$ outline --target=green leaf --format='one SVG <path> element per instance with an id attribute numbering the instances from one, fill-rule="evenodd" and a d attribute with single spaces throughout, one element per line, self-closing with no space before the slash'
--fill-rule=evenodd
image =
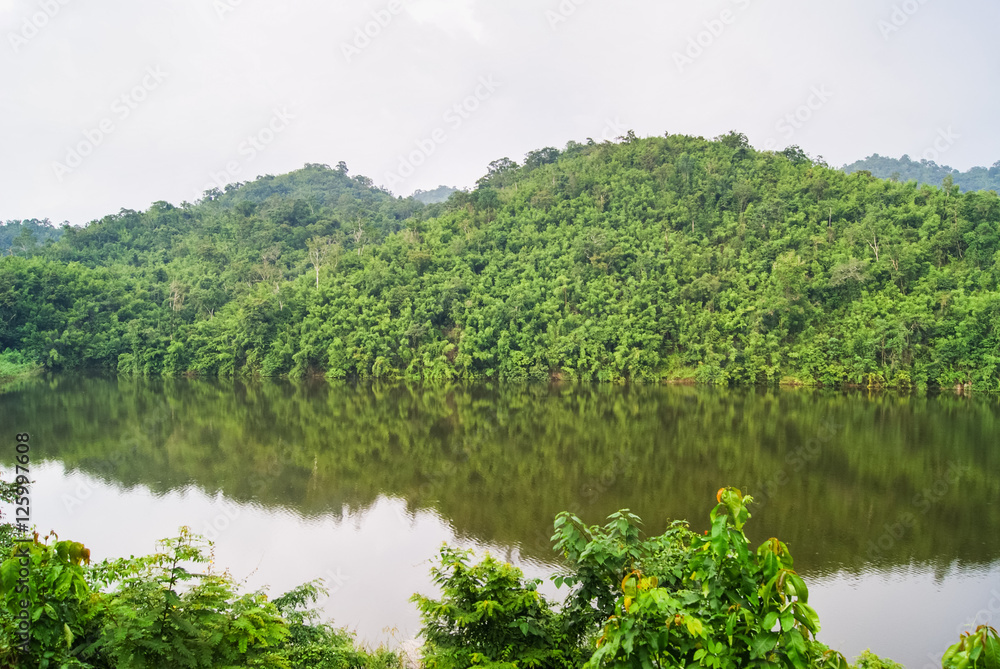
<path id="1" fill-rule="evenodd" d="M 704 624 L 699 620 L 689 616 L 685 621 L 688 632 L 695 637 L 700 637 L 704 636 Z"/>
<path id="2" fill-rule="evenodd" d="M 793 612 L 790 607 L 781 612 L 779 618 L 782 632 L 787 632 L 793 628 L 795 620 Z"/>
<path id="3" fill-rule="evenodd" d="M 969 654 L 969 658 L 974 664 L 983 651 L 983 647 L 979 640 L 978 636 Z"/>
<path id="4" fill-rule="evenodd" d="M 1000 669 L 1000 641 L 996 636 L 991 634 L 987 639 L 985 643 L 983 663 L 982 669 Z"/>
<path id="5" fill-rule="evenodd" d="M 804 603 L 808 601 L 808 589 L 803 579 L 796 572 L 788 572 L 786 583 L 791 586 L 791 592 L 789 593 L 796 596 Z"/>
<path id="6" fill-rule="evenodd" d="M 818 613 L 812 607 L 807 604 L 797 601 L 791 606 L 795 612 L 795 618 L 808 629 L 814 636 L 819 633 L 821 628 Z"/>
<path id="7" fill-rule="evenodd" d="M 774 632 L 765 632 L 755 637 L 751 645 L 751 659 L 764 657 L 766 654 L 774 650 L 779 640 L 779 634 Z"/>

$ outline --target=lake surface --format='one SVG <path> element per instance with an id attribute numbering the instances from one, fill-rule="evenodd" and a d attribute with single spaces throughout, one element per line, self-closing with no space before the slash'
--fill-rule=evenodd
<path id="1" fill-rule="evenodd" d="M 672 519 L 683 518 L 703 530 L 718 487 L 731 484 L 756 497 L 747 533 L 754 545 L 776 535 L 788 544 L 824 626 L 819 638 L 852 659 L 867 647 L 913 668 L 939 666 L 941 653 L 973 622 L 1000 625 L 1000 404 L 996 396 L 909 396 L 809 390 L 735 390 L 683 387 L 554 386 L 540 387 L 462 386 L 444 389 L 316 383 L 241 383 L 194 380 L 141 381 L 57 376 L 23 384 L 0 395 L 0 421 L 6 431 L 32 433 L 34 524 L 89 545 L 96 559 L 152 552 L 156 542 L 186 524 L 216 541 L 216 560 L 250 588 L 268 587 L 274 596 L 304 581 L 323 577 L 332 593 L 322 604 L 327 615 L 371 644 L 405 641 L 420 629 L 411 593 L 433 593 L 428 568 L 443 542 L 490 551 L 521 566 L 531 577 L 546 578 L 559 568 L 549 544 L 554 514 L 568 509 L 592 524 L 623 507 L 641 516 L 648 531 L 660 533 Z M 13 454 L 0 461 L 7 475 Z M 545 594 L 561 596 L 548 582 Z"/>

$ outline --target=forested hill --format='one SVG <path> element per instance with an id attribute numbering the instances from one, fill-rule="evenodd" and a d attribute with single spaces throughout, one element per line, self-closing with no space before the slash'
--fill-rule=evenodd
<path id="1" fill-rule="evenodd" d="M 926 184 L 939 186 L 949 179 L 963 191 L 976 190 L 989 190 L 1000 191 L 1000 160 L 990 168 L 974 167 L 963 173 L 947 165 L 938 165 L 933 161 L 925 159 L 914 161 L 905 155 L 900 160 L 874 154 L 867 158 L 845 166 L 841 169 L 848 173 L 866 170 L 876 177 L 905 182 L 913 180 L 922 185 Z"/>
<path id="2" fill-rule="evenodd" d="M 430 191 L 417 190 L 411 196 L 424 204 L 432 204 L 444 202 L 450 197 L 452 193 L 456 192 L 458 189 L 442 185 Z"/>
<path id="3" fill-rule="evenodd" d="M 891 385 L 972 383 L 976 388 L 1000 390 L 1000 256 L 998 252 L 1000 200 L 996 194 L 896 183 L 816 165 L 795 148 L 778 154 L 755 151 L 735 132 L 714 141 L 682 136 L 637 139 L 631 133 L 619 143 L 579 144 L 530 152 L 521 165 L 505 158 L 494 162 L 473 192 L 455 192 L 446 203 L 428 206 L 378 190 L 367 178 L 319 165 L 208 194 L 204 202 L 179 208 L 160 201 L 145 212 L 124 211 L 65 234 L 57 243 L 0 260 L 0 348 L 20 349 L 53 369 L 101 367 L 127 374 L 273 375 L 323 373 L 332 378 L 664 380 L 752 383 L 798 380 L 806 383 Z"/>
<path id="4" fill-rule="evenodd" d="M 0 255 L 32 253 L 40 245 L 44 245 L 48 240 L 57 240 L 62 233 L 62 229 L 54 226 L 47 220 L 26 219 L 28 220 L 18 220 L 0 221 Z"/>

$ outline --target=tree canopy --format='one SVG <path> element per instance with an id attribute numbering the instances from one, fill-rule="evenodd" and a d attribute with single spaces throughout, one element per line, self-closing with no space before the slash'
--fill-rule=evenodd
<path id="1" fill-rule="evenodd" d="M 758 152 L 737 132 L 713 140 L 677 135 L 639 139 L 631 132 L 617 141 L 532 150 L 520 164 L 508 157 L 494 160 L 474 191 L 457 191 L 442 205 L 395 197 L 363 177 L 320 165 L 208 192 L 197 204 L 154 203 L 146 212 L 123 210 L 82 228 L 65 228 L 59 240 L 0 260 L 0 349 L 17 349 L 53 369 L 101 368 L 136 375 L 308 375 L 361 378 L 646 381 L 675 380 L 741 384 L 788 382 L 889 386 L 973 384 L 977 388 L 1000 390 L 1000 256 L 997 249 L 1000 202 L 995 192 L 962 192 L 954 183 L 936 187 L 878 179 L 863 171 L 847 174 L 810 161 L 801 151 Z"/>

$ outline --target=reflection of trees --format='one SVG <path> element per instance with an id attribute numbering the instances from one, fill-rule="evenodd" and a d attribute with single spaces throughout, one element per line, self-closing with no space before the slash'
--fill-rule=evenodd
<path id="1" fill-rule="evenodd" d="M 994 560 L 1000 546 L 1000 457 L 994 446 L 999 424 L 995 403 L 952 397 L 901 397 L 797 391 L 739 391 L 678 387 L 458 387 L 443 389 L 169 381 L 152 382 L 63 378 L 0 396 L 0 407 L 9 424 L 30 426 L 41 453 L 121 485 L 145 484 L 156 491 L 193 483 L 208 491 L 313 515 L 367 507 L 382 493 L 404 497 L 412 508 L 434 508 L 451 520 L 459 534 L 520 547 L 524 555 L 549 558 L 547 539 L 555 513 L 570 509 L 593 523 L 622 506 L 640 514 L 651 532 L 661 530 L 671 518 L 686 518 L 701 527 L 717 487 L 731 483 L 760 498 L 748 531 L 755 542 L 776 534 L 789 543 L 801 568 L 861 567 L 872 545 L 911 512 L 914 521 L 900 539 L 885 540 L 877 555 L 881 562 L 981 563 Z M 949 467 L 964 466 L 959 483 L 946 483 Z"/>

